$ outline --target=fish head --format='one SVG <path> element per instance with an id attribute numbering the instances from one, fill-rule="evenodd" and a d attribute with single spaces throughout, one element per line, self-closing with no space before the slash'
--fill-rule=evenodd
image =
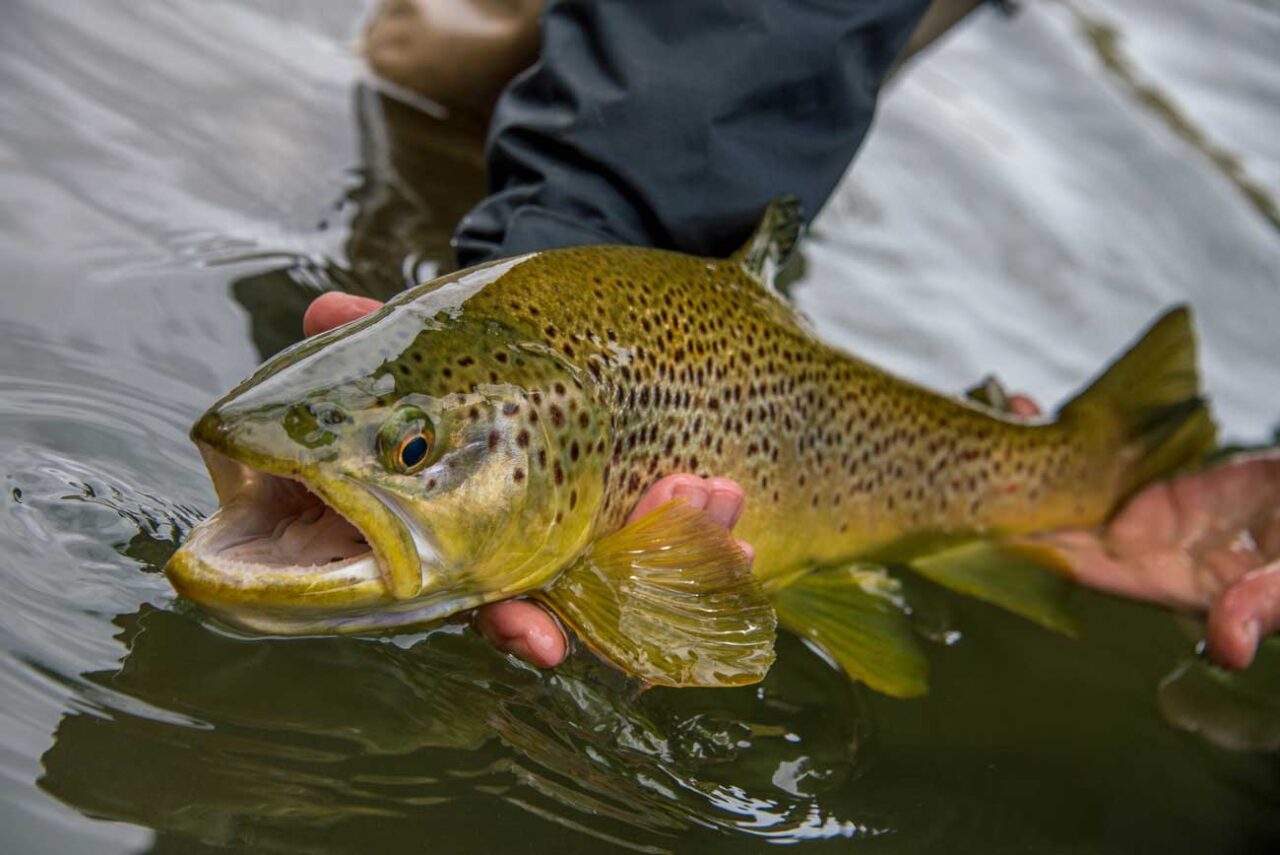
<path id="1" fill-rule="evenodd" d="M 401 303 L 340 334 L 280 355 L 206 413 L 191 431 L 220 498 L 218 512 L 196 528 L 165 569 L 176 590 L 235 625 L 273 633 L 362 632 L 431 622 L 481 604 L 541 588 L 587 543 L 602 494 L 603 454 L 585 455 L 586 428 L 599 423 L 577 373 L 554 354 L 526 346 L 517 333 L 465 319 L 425 317 Z M 573 412 L 572 428 L 584 432 L 569 442 L 563 432 Z"/>

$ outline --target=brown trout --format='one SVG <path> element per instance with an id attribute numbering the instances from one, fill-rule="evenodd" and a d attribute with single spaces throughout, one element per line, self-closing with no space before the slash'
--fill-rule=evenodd
<path id="1" fill-rule="evenodd" d="M 280 353 L 209 410 L 192 429 L 219 496 L 220 510 L 195 530 L 165 568 L 176 590 L 232 623 L 269 633 L 370 632 L 432 622 L 491 601 L 527 594 L 548 603 L 595 651 L 636 677 L 663 685 L 737 685 L 759 680 L 771 664 L 777 622 L 822 648 L 853 677 L 900 697 L 925 691 L 925 663 L 899 583 L 885 568 L 900 566 L 1058 629 L 1070 630 L 1058 558 L 1023 534 L 1100 523 L 1131 492 L 1154 478 L 1196 460 L 1214 444 L 1214 427 L 1199 393 L 1189 312 L 1175 308 L 1054 418 L 1030 421 L 913 385 L 819 342 L 773 286 L 773 275 L 799 233 L 793 205 L 772 205 L 752 240 L 729 260 L 632 247 L 587 247 L 539 252 L 460 271 L 402 293 L 376 313 Z M 735 534 L 756 547 L 753 569 L 727 532 L 678 502 L 623 526 L 641 491 L 665 474 L 685 472 L 732 477 L 746 488 L 749 502 Z"/>

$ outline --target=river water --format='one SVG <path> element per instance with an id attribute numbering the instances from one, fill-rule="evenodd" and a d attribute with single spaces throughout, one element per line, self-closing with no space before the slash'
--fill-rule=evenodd
<path id="1" fill-rule="evenodd" d="M 1195 661 L 1196 626 L 1154 609 L 1080 592 L 1085 632 L 1072 641 L 921 584 L 921 627 L 931 635 L 932 695 L 898 702 L 851 685 L 798 642 L 783 638 L 778 664 L 763 685 L 736 691 L 632 691 L 581 651 L 553 675 L 520 667 L 458 629 L 391 639 L 252 640 L 226 635 L 171 593 L 158 568 L 215 498 L 185 432 L 194 415 L 264 358 L 298 338 L 302 308 L 319 290 L 336 287 L 383 297 L 448 266 L 451 227 L 482 191 L 481 130 L 383 96 L 364 75 L 355 48 L 365 10 L 349 2 L 11 0 L 0 14 L 0 712 L 0 850 L 13 853 L 529 851 L 762 851 L 779 842 L 872 852 L 1280 852 L 1280 652 L 1269 650 L 1246 678 L 1228 681 Z M 903 374 L 957 391 L 994 369 L 1008 385 L 1052 403 L 1081 383 L 1168 303 L 1188 301 L 1197 312 L 1207 384 L 1228 439 L 1263 442 L 1280 421 L 1280 5 L 1272 0 L 1043 1 L 1010 21 L 984 12 L 893 83 L 870 140 L 813 231 L 795 298 L 825 337 Z"/>

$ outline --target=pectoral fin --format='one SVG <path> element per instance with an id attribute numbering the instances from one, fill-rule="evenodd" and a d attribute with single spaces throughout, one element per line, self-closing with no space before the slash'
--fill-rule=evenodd
<path id="1" fill-rule="evenodd" d="M 938 584 L 963 594 L 987 601 L 1023 616 L 1043 626 L 1072 636 L 1076 635 L 1078 620 L 1068 603 L 1073 586 L 1067 574 L 1068 569 L 1050 548 L 1024 544 L 1012 544 L 986 539 L 974 539 L 914 558 L 908 563 L 911 569 Z"/>
<path id="2" fill-rule="evenodd" d="M 541 596 L 596 651 L 622 669 L 650 683 L 672 686 L 735 686 L 762 680 L 774 658 L 776 615 L 752 573 L 745 555 L 729 533 L 702 512 L 673 501 L 597 542 Z"/>
<path id="3" fill-rule="evenodd" d="M 879 691 L 898 697 L 922 696 L 927 690 L 927 662 L 917 639 L 902 598 L 899 583 L 878 567 L 871 565 L 855 565 L 815 571 L 772 593 L 779 620 L 787 629 L 819 645 L 852 677 Z"/>

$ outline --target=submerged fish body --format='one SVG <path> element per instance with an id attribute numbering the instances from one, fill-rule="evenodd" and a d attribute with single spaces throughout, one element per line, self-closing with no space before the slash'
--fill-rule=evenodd
<path id="1" fill-rule="evenodd" d="M 795 234 L 792 210 L 773 207 L 755 238 L 734 258 L 718 260 L 625 246 L 549 250 L 461 271 L 408 291 L 366 318 L 297 346 L 273 359 L 211 409 L 193 429 L 222 504 L 166 568 L 177 590 L 236 623 L 271 632 L 365 631 L 435 620 L 492 600 L 528 593 L 545 599 L 603 655 L 649 682 L 727 686 L 760 678 L 771 660 L 775 616 L 827 650 L 853 675 L 895 695 L 923 691 L 924 672 L 897 584 L 881 568 L 903 563 L 946 585 L 995 601 L 1051 625 L 1059 623 L 1049 574 L 1035 575 L 1054 558 L 1008 539 L 1015 534 L 1099 523 L 1132 489 L 1208 450 L 1214 430 L 1197 392 L 1192 339 L 1186 310 L 1172 311 L 1108 373 L 1051 419 L 1031 423 L 907 383 L 818 341 L 768 281 Z M 757 550 L 751 572 L 731 538 L 693 512 L 673 505 L 631 526 L 622 523 L 644 489 L 663 475 L 683 471 L 731 477 L 750 497 L 736 533 Z"/>

